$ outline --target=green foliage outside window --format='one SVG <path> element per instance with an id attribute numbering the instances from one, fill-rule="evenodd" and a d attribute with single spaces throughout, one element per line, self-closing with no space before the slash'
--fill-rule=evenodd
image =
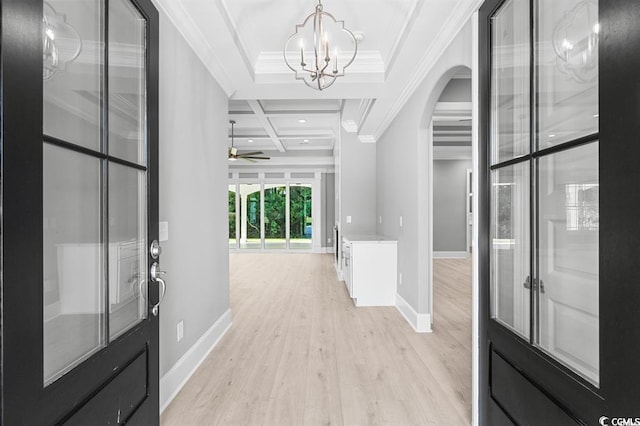
<path id="1" fill-rule="evenodd" d="M 281 187 L 271 188 L 266 188 L 264 191 L 265 203 L 265 239 L 285 239 L 286 191 L 286 187 L 282 186 Z"/>
<path id="2" fill-rule="evenodd" d="M 311 238 L 312 212 L 312 203 L 311 199 L 312 191 L 310 187 L 298 186 L 290 186 L 290 238 L 293 239 Z"/>
<path id="3" fill-rule="evenodd" d="M 234 239 L 236 238 L 236 193 L 232 191 L 228 191 L 228 195 L 229 225 L 229 238 Z"/>
<path id="4" fill-rule="evenodd" d="M 312 203 L 311 199 L 312 191 L 310 187 L 290 186 L 290 239 L 311 239 L 312 211 Z M 286 235 L 286 186 L 281 186 L 274 188 L 265 188 L 264 193 L 264 201 L 265 239 L 284 239 Z M 247 239 L 260 239 L 260 192 L 258 191 L 247 195 Z M 236 235 L 236 193 L 229 190 L 228 195 L 229 227 L 229 238 L 234 239 Z"/>

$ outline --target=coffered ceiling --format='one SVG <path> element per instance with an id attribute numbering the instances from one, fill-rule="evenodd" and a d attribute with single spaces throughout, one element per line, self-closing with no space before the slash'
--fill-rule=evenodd
<path id="1" fill-rule="evenodd" d="M 319 165 L 332 164 L 332 150 L 341 126 L 348 131 L 357 133 L 362 142 L 376 142 L 439 56 L 481 3 L 481 0 L 323 0 L 324 10 L 345 21 L 345 28 L 363 34 L 355 61 L 332 87 L 320 92 L 311 89 L 296 79 L 284 62 L 282 48 L 295 29 L 315 8 L 316 0 L 154 0 L 175 24 L 230 98 L 229 118 L 236 121 L 234 144 L 240 151 L 261 150 L 271 157 L 270 164 L 283 166 L 297 164 Z"/>

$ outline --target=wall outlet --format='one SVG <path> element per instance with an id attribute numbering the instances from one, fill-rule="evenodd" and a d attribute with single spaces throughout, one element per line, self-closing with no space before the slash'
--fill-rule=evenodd
<path id="1" fill-rule="evenodd" d="M 352 223 L 352 217 L 350 216 L 346 216 L 346 222 L 348 223 Z"/>
<path id="2" fill-rule="evenodd" d="M 178 322 L 177 327 L 177 342 L 179 342 L 183 339 L 184 335 L 184 320 L 182 320 Z"/>
<path id="3" fill-rule="evenodd" d="M 403 276 L 401 272 L 399 274 L 399 280 L 398 278 L 399 285 L 402 285 L 403 281 Z"/>
<path id="4" fill-rule="evenodd" d="M 330 238 L 329 239 L 328 237 L 327 242 L 329 245 L 332 241 L 332 239 Z"/>
<path id="5" fill-rule="evenodd" d="M 403 227 L 403 218 L 401 215 L 399 218 L 399 226 L 402 227 Z"/>

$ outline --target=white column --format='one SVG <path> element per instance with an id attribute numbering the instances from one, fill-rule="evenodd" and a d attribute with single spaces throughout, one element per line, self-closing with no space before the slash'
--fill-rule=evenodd
<path id="1" fill-rule="evenodd" d="M 241 233 L 240 244 L 246 244 L 247 240 L 247 202 L 248 194 L 241 192 L 240 195 L 241 227 Z"/>

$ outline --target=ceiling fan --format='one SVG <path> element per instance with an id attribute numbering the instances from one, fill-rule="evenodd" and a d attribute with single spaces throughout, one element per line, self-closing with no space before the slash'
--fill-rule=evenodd
<path id="1" fill-rule="evenodd" d="M 264 156 L 262 151 L 247 152 L 241 153 L 238 152 L 237 148 L 234 147 L 234 130 L 235 120 L 230 120 L 231 128 L 231 146 L 228 151 L 228 161 L 235 161 L 241 159 L 253 162 L 256 160 L 269 160 L 271 157 Z"/>

